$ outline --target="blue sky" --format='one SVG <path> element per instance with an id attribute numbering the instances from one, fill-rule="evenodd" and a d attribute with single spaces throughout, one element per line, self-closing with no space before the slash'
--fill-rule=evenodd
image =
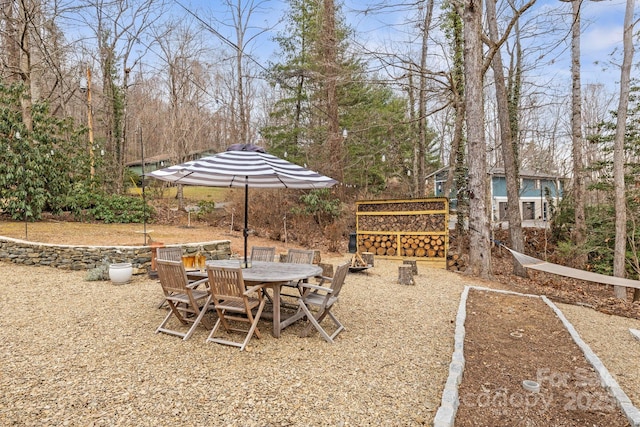
<path id="1" fill-rule="evenodd" d="M 611 54 L 617 46 L 621 47 L 625 0 L 613 0 L 611 1 L 584 1 L 582 8 L 582 21 L 583 33 L 581 41 L 582 59 L 582 75 L 583 85 L 594 83 L 603 83 L 613 89 L 619 80 L 619 69 L 610 65 Z M 355 38 L 370 47 L 383 45 L 388 48 L 394 43 L 406 40 L 405 12 L 397 12 L 389 8 L 380 13 L 362 13 L 368 5 L 376 4 L 371 1 L 353 0 L 344 0 L 343 10 L 348 22 L 356 32 Z M 560 42 L 553 53 L 540 59 L 539 77 L 557 81 L 570 80 L 570 38 L 565 42 Z M 280 0 L 268 0 L 260 3 L 261 9 L 254 14 L 253 21 L 258 28 L 275 25 L 281 20 L 287 8 L 287 2 Z M 219 0 L 180 0 L 180 2 L 203 18 L 210 17 L 229 22 L 225 15 L 226 4 Z M 256 40 L 251 45 L 251 52 L 261 64 L 266 66 L 275 46 L 271 40 L 278 28 L 272 30 L 256 36 Z M 539 14 L 543 16 L 551 11 L 563 10 L 570 13 L 572 4 L 556 0 L 540 0 L 528 11 L 525 19 Z M 565 28 L 569 22 L 568 14 L 562 23 L 558 23 L 555 34 L 542 30 L 543 35 L 538 35 L 533 43 L 551 43 L 551 37 L 555 42 L 564 35 L 569 36 Z M 213 23 L 221 34 L 235 40 L 231 27 Z M 622 55 L 618 51 L 617 64 Z M 440 6 L 436 5 L 436 12 Z"/>
<path id="2" fill-rule="evenodd" d="M 602 83 L 609 85 L 614 82 L 618 82 L 620 72 L 619 68 L 612 67 L 609 62 L 613 59 L 617 65 L 621 62 L 623 25 L 626 2 L 618 0 L 610 1 L 585 1 L 583 8 L 582 22 L 583 32 L 581 39 L 582 73 L 583 84 L 594 83 Z M 566 55 L 562 63 L 570 66 L 568 55 Z M 615 58 L 610 55 L 618 48 Z M 608 70 L 603 70 L 603 66 L 608 66 Z"/>

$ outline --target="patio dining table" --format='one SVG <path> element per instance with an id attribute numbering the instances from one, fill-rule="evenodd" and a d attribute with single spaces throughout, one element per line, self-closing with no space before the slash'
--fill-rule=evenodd
<path id="1" fill-rule="evenodd" d="M 292 281 L 297 281 L 311 278 L 322 274 L 322 268 L 313 264 L 303 264 L 272 262 L 264 262 L 256 261 L 251 264 L 251 267 L 242 269 L 243 280 L 253 286 L 259 284 L 265 287 L 271 288 L 273 292 L 273 336 L 279 338 L 281 334 L 281 330 L 288 326 L 287 320 L 281 321 L 281 313 L 280 311 L 281 301 L 280 297 L 282 284 L 283 285 Z M 220 267 L 235 268 L 240 267 L 241 260 L 212 260 L 205 264 Z"/>

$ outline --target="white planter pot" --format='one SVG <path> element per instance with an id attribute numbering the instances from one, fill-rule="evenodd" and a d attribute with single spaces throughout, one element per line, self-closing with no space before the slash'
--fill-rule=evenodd
<path id="1" fill-rule="evenodd" d="M 130 263 L 117 263 L 109 265 L 109 277 L 111 281 L 115 284 L 123 284 L 128 283 L 131 279 L 133 271 L 132 264 Z"/>

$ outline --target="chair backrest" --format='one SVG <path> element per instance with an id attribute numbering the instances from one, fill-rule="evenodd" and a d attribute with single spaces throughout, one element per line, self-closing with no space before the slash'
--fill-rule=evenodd
<path id="1" fill-rule="evenodd" d="M 314 251 L 310 250 L 293 249 L 289 249 L 287 255 L 286 262 L 288 263 L 309 264 L 313 264 L 314 257 L 315 255 Z"/>
<path id="2" fill-rule="evenodd" d="M 335 272 L 330 286 L 333 291 L 330 295 L 335 298 L 339 295 L 349 269 L 350 263 L 348 262 L 337 267 Z"/>
<path id="3" fill-rule="evenodd" d="M 275 257 L 275 253 L 276 247 L 263 247 L 253 246 L 251 253 L 251 261 L 262 261 L 273 262 Z"/>
<path id="4" fill-rule="evenodd" d="M 162 287 L 165 292 L 174 293 L 184 293 L 188 283 L 186 272 L 183 263 L 180 261 L 175 261 L 160 259 L 157 260 L 158 276 Z"/>
<path id="5" fill-rule="evenodd" d="M 182 247 L 158 247 L 157 250 L 157 254 L 156 259 L 160 260 L 182 261 Z"/>
<path id="6" fill-rule="evenodd" d="M 241 268 L 229 268 L 223 267 L 207 266 L 207 271 L 209 279 L 210 289 L 214 299 L 216 302 L 221 300 L 233 298 L 245 298 L 244 293 L 246 289 L 245 286 Z"/>

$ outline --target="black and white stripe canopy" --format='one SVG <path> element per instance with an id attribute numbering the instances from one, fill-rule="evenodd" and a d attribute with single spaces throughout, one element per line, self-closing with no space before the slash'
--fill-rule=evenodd
<path id="1" fill-rule="evenodd" d="M 148 174 L 155 178 L 179 184 L 201 186 L 224 187 L 243 187 L 247 185 L 251 188 L 280 188 L 309 189 L 330 187 L 338 183 L 333 179 L 266 153 L 255 151 L 225 151 L 215 155 L 154 171 Z"/>
<path id="2" fill-rule="evenodd" d="M 149 175 L 158 179 L 184 185 L 219 187 L 245 187 L 244 246 L 244 265 L 249 266 L 247 258 L 248 216 L 248 188 L 278 188 L 309 189 L 326 188 L 334 185 L 338 182 L 333 179 L 266 153 L 258 146 L 237 144 L 218 154 L 151 172 Z"/>

